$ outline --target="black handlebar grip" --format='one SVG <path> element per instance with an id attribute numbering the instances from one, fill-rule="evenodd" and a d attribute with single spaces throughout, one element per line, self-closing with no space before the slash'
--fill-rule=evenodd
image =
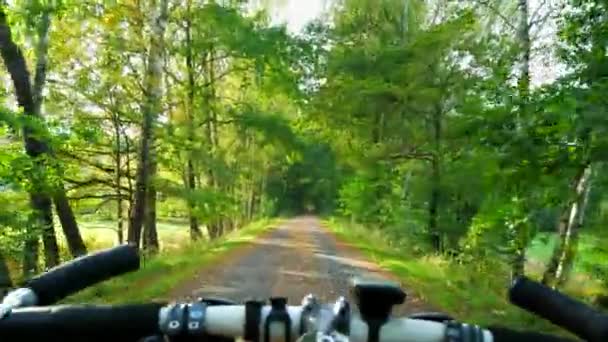
<path id="1" fill-rule="evenodd" d="M 35 307 L 14 309 L 8 316 L 0 320 L 0 341 L 112 341 L 127 341 L 132 342 L 145 337 L 160 334 L 159 321 L 159 311 L 165 304 L 155 303 L 148 304 L 117 306 L 91 306 L 93 305 Z"/>
<path id="2" fill-rule="evenodd" d="M 513 341 L 522 342 L 575 342 L 576 340 L 571 339 L 547 334 L 537 333 L 539 332 L 521 331 L 513 330 L 508 328 L 496 326 L 491 326 L 487 328 L 493 334 L 493 342 L 515 342 Z"/>
<path id="3" fill-rule="evenodd" d="M 604 342 L 608 341 L 608 316 L 597 311 L 583 303 L 558 292 L 537 282 L 535 282 L 525 277 L 521 277 L 515 280 L 509 292 L 510 301 L 514 304 L 534 313 L 550 321 L 555 324 L 565 328 L 585 340 L 592 342 Z"/>
<path id="4" fill-rule="evenodd" d="M 136 248 L 126 244 L 80 257 L 69 262 L 58 266 L 44 273 L 33 278 L 26 283 L 26 286 L 34 291 L 38 300 L 36 305 L 51 305 L 62 299 L 87 287 L 121 274 L 139 269 L 140 259 Z"/>

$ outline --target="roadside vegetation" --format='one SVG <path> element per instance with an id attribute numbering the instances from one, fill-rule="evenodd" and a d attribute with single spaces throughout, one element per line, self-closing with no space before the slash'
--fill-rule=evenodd
<path id="1" fill-rule="evenodd" d="M 254 222 L 241 229 L 224 235 L 216 240 L 191 242 L 186 239 L 182 240 L 179 247 L 163 251 L 149 259 L 143 258 L 140 270 L 131 273 L 94 286 L 68 298 L 63 302 L 70 303 L 98 303 L 102 304 L 119 303 L 139 303 L 153 300 L 162 301 L 169 301 L 173 299 L 168 297 L 172 290 L 203 272 L 205 268 L 220 260 L 235 249 L 244 247 L 261 234 L 277 227 L 281 221 L 277 219 L 267 219 Z"/>
<path id="2" fill-rule="evenodd" d="M 532 314 L 509 303 L 507 296 L 509 272 L 508 264 L 501 262 L 472 265 L 468 263 L 462 264 L 440 255 L 423 254 L 410 247 L 417 244 L 416 240 L 402 238 L 398 239 L 387 237 L 383 232 L 377 231 L 370 232 L 368 228 L 335 218 L 324 221 L 324 226 L 333 232 L 342 240 L 362 251 L 369 259 L 396 276 L 403 285 L 408 293 L 422 299 L 437 311 L 448 313 L 457 319 L 485 326 L 492 325 L 508 326 L 514 329 L 524 329 L 573 336 L 568 332 Z M 579 297 L 585 297 L 594 292 L 602 290 L 601 286 L 586 284 L 581 285 L 573 282 L 567 285 L 566 293 Z M 528 275 L 534 277 L 539 275 L 532 271 Z"/>

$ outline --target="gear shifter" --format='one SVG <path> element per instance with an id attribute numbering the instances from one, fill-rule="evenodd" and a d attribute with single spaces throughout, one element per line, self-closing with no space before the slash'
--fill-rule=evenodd
<path id="1" fill-rule="evenodd" d="M 394 305 L 402 304 L 406 297 L 405 292 L 400 288 L 398 284 L 383 280 L 379 280 L 355 278 L 352 283 L 352 287 L 351 291 L 358 307 L 362 318 L 369 325 L 368 342 L 377 342 L 379 335 L 379 329 L 389 318 Z"/>
<path id="2" fill-rule="evenodd" d="M 387 320 L 391 312 L 394 305 L 402 304 L 406 297 L 405 292 L 400 288 L 398 284 L 381 280 L 371 280 L 356 278 L 353 282 L 352 292 L 362 317 L 365 320 L 372 319 L 383 320 Z"/>

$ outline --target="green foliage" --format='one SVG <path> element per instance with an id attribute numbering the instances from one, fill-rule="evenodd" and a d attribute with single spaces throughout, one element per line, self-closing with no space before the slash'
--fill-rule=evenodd
<path id="1" fill-rule="evenodd" d="M 306 206 L 294 198 L 296 190 L 272 192 L 272 177 L 293 184 L 306 168 L 311 168 L 318 152 L 326 155 L 325 167 L 331 175 L 334 169 L 331 149 L 300 137 L 296 121 L 301 100 L 299 80 L 306 66 L 300 59 L 310 60 L 308 43 L 286 33 L 285 27 L 271 26 L 269 18 L 264 11 L 252 13 L 240 2 L 218 3 L 169 1 L 163 63 L 159 67 L 162 80 L 161 109 L 152 125 L 155 144 L 151 149 L 158 164 L 152 184 L 156 187 L 159 226 L 164 219 L 196 220 L 204 236 L 212 236 L 207 231 L 222 227 L 220 234 L 257 218 L 285 211 L 280 205 L 292 200 L 289 210 L 300 211 L 305 207 L 331 211 L 336 181 L 332 178 L 323 185 L 300 184 L 309 199 Z M 13 210 L 0 215 L 0 253 L 10 253 L 10 263 L 19 263 L 30 213 L 27 192 L 34 188 L 51 194 L 64 185 L 73 210 L 84 226 L 99 219 L 114 221 L 110 228 L 125 235 L 134 201 L 136 172 L 140 152 L 142 114 L 147 104 L 146 71 L 156 10 L 153 4 L 129 1 L 123 3 L 18 1 L 7 7 L 11 28 L 25 56 L 33 79 L 44 62 L 47 84 L 43 84 L 42 119 L 23 115 L 3 107 L 0 113 L 0 187 L 0 203 Z M 38 161 L 24 155 L 20 137 L 22 128 L 30 129 L 36 137 L 48 142 L 53 153 L 40 157 L 46 168 L 36 168 Z M 50 22 L 48 54 L 40 54 L 41 28 Z M 11 108 L 11 89 L 6 89 L 1 96 Z M 148 164 L 143 172 L 152 172 Z"/>
<path id="2" fill-rule="evenodd" d="M 594 171 L 582 218 L 582 231 L 588 231 L 599 247 L 605 240 L 598 227 L 606 223 L 603 209 L 605 186 L 597 170 L 605 168 L 605 91 L 606 50 L 605 3 L 592 1 L 583 8 L 546 9 L 557 17 L 559 33 L 552 42 L 566 70 L 556 81 L 529 88 L 521 73 L 523 43 L 515 22 L 508 21 L 518 9 L 500 1 L 492 2 L 482 9 L 470 2 L 447 5 L 439 10 L 418 2 L 349 0 L 334 8 L 331 25 L 311 26 L 308 35 L 316 40 L 320 63 L 314 65 L 315 77 L 324 80 L 312 89 L 307 115 L 322 127 L 320 138 L 329 141 L 337 156 L 337 164 L 341 170 L 337 200 L 339 213 L 355 222 L 375 227 L 387 236 L 413 239 L 422 251 L 432 240 L 425 236 L 437 233 L 441 241 L 439 250 L 456 257 L 455 262 L 467 264 L 527 266 L 533 274 L 546 259 L 540 260 L 534 252 L 526 259 L 525 252 L 531 244 L 548 233 L 555 237 L 560 218 L 571 215 L 574 202 L 579 200 L 577 184 L 589 164 Z M 580 274 L 601 280 L 602 269 L 596 265 L 603 252 L 600 248 L 582 248 L 575 269 Z M 534 26 L 542 21 L 531 20 L 530 37 L 535 40 Z M 586 270 L 579 266 L 581 260 L 588 260 Z M 529 15 L 544 20 L 538 11 Z M 550 59 L 551 50 L 539 53 Z"/>
<path id="3" fill-rule="evenodd" d="M 370 233 L 369 229 L 335 220 L 326 221 L 326 226 L 347 242 L 352 244 L 363 251 L 365 255 L 385 269 L 396 275 L 407 287 L 406 291 L 422 299 L 428 304 L 461 320 L 478 324 L 483 326 L 492 325 L 507 326 L 521 331 L 522 327 L 531 330 L 570 336 L 569 333 L 548 322 L 510 304 L 507 299 L 507 284 L 505 280 L 509 271 L 504 263 L 489 263 L 474 269 L 471 265 L 458 265 L 437 256 L 421 256 L 420 252 L 415 250 L 413 241 L 399 243 L 393 239 L 387 239 L 385 234 Z"/>

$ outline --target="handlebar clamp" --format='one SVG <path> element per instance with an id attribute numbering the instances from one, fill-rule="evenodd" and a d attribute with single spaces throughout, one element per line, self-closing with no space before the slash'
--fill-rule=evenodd
<path id="1" fill-rule="evenodd" d="M 261 309 L 264 302 L 257 300 L 249 300 L 245 302 L 245 319 L 244 336 L 243 336 L 246 341 L 259 342 L 260 336 L 259 328 L 261 320 Z"/>
<path id="2" fill-rule="evenodd" d="M 291 319 L 288 313 L 287 308 L 287 299 L 283 297 L 270 297 L 271 308 L 270 312 L 266 318 L 264 329 L 264 342 L 270 342 L 270 325 L 275 322 L 283 323 L 284 329 L 284 333 L 285 341 L 291 341 Z"/>
<path id="3" fill-rule="evenodd" d="M 193 302 L 195 303 L 183 304 L 175 304 L 170 307 L 167 314 L 167 319 L 161 322 L 161 330 L 169 336 L 174 337 L 185 335 L 190 336 L 201 336 L 205 335 L 204 324 L 207 304 L 203 302 Z"/>
<path id="4" fill-rule="evenodd" d="M 464 324 L 453 320 L 446 322 L 445 338 L 444 342 L 472 342 L 483 341 L 483 332 L 481 328 L 475 325 Z"/>

